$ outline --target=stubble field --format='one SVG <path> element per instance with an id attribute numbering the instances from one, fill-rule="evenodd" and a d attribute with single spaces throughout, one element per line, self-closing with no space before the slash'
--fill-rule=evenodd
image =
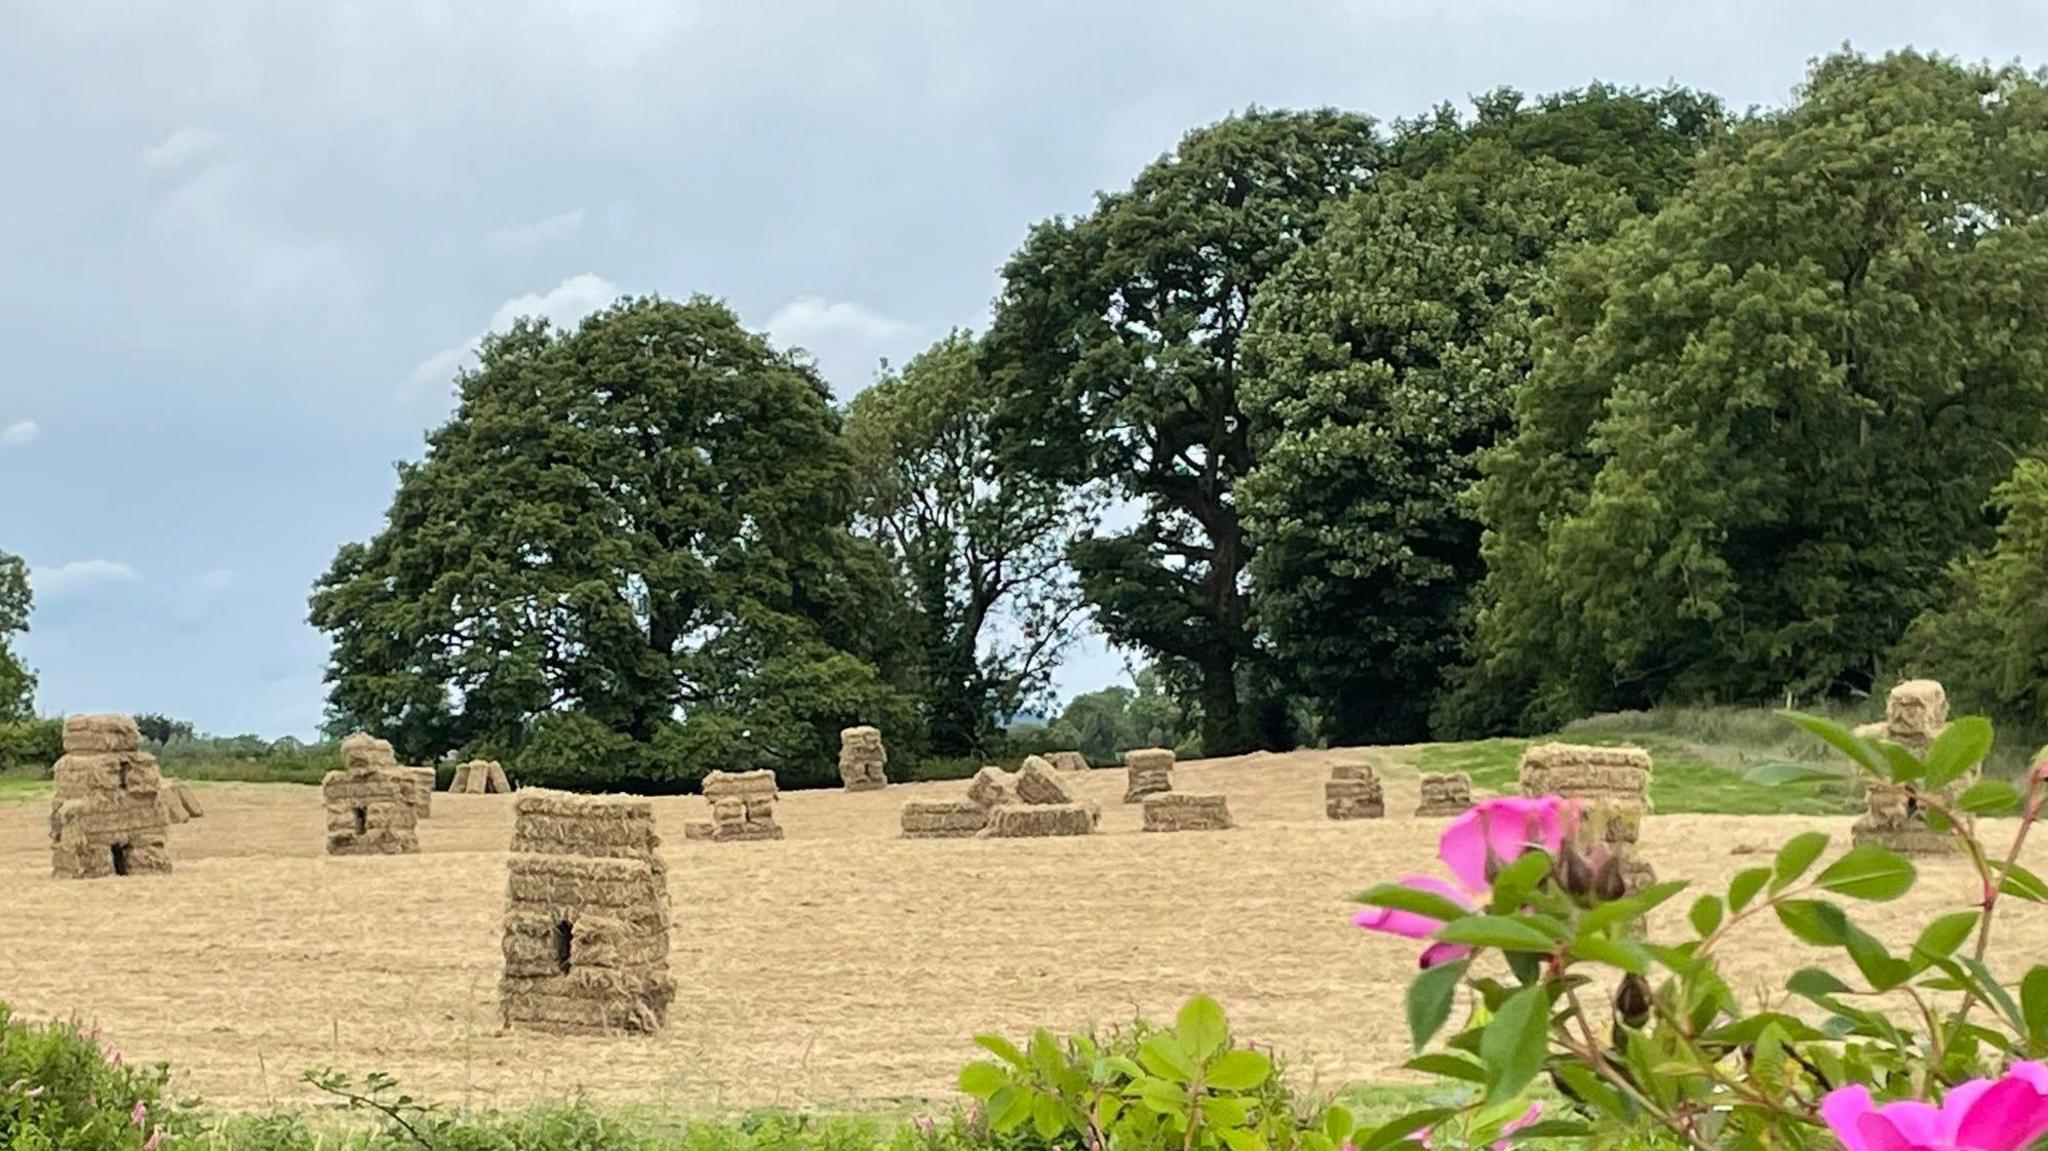
<path id="1" fill-rule="evenodd" d="M 453 1104 L 505 1106 L 572 1095 L 701 1111 L 771 1105 L 861 1107 L 948 1096 L 975 1033 L 1113 1025 L 1139 1014 L 1163 1018 L 1198 991 L 1218 997 L 1239 1029 L 1326 1086 L 1398 1079 L 1407 1051 L 1400 1004 L 1416 948 L 1350 927 L 1348 895 L 1376 881 L 1431 870 L 1440 820 L 1416 820 L 1413 771 L 1390 772 L 1387 819 L 1333 824 L 1322 813 L 1321 785 L 1337 751 L 1181 764 L 1178 790 L 1226 793 L 1240 827 L 1222 833 L 1144 834 L 1116 769 L 1069 778 L 1105 811 L 1100 835 L 1065 840 L 898 840 L 897 811 L 905 799 L 955 797 L 964 783 L 897 785 L 879 793 L 786 793 L 777 812 L 788 839 L 760 844 L 685 844 L 681 824 L 704 813 L 701 798 L 657 799 L 675 919 L 671 964 L 679 992 L 665 1032 L 653 1038 L 569 1039 L 498 1031 L 495 990 L 512 802 L 507 796 L 437 796 L 416 857 L 327 858 L 318 789 L 287 785 L 215 785 L 200 791 L 208 816 L 172 829 L 173 876 L 110 881 L 49 879 L 46 806 L 35 796 L 0 804 L 0 997 L 24 1013 L 93 1023 L 130 1060 L 171 1062 L 177 1089 L 229 1109 L 299 1101 L 301 1070 L 390 1071 L 415 1093 Z M 1713 890 L 1797 831 L 1818 826 L 1846 846 L 1848 818 L 1676 816 L 1649 819 L 1642 845 L 1663 878 L 1687 877 Z M 1896 946 L 1932 914 L 1966 905 L 1975 887 L 1963 862 L 1936 861 L 1907 899 L 1859 912 L 1860 920 Z M 1733 984 L 1746 994 L 1789 959 L 1820 960 L 1768 923 L 1747 925 L 1728 951 Z M 2020 905 L 1999 951 L 2016 958 L 2048 951 L 2048 907 Z M 1666 906 L 1662 923 L 1677 929 L 1685 899 Z"/>

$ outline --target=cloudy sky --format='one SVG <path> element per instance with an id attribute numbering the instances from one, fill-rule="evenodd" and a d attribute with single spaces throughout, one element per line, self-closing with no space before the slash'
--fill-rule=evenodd
<path id="1" fill-rule="evenodd" d="M 10 5 L 0 67 L 0 547 L 30 561 L 38 605 L 24 650 L 42 675 L 41 710 L 163 710 L 217 732 L 310 733 L 320 719 L 325 641 L 304 624 L 306 592 L 340 543 L 374 533 L 395 483 L 393 468 L 450 409 L 448 380 L 477 336 L 524 312 L 569 322 L 621 293 L 718 294 L 780 342 L 812 349 L 843 398 L 953 325 L 979 325 L 997 288 L 996 269 L 1035 219 L 1081 210 L 1198 125 L 1244 107 L 1336 105 L 1392 118 L 1506 84 L 1534 92 L 1606 81 L 1704 86 L 1740 105 L 1783 103 L 1809 59 L 1846 42 L 1871 51 L 1910 44 L 1968 58 L 2048 64 L 2048 8 L 2034 3 L 1778 0 L 1672 5 L 1636 0 L 1035 1 L 929 0 L 247 0 L 28 0 Z M 1091 647 L 1062 672 L 1068 692 L 1119 678 L 1122 660 Z"/>

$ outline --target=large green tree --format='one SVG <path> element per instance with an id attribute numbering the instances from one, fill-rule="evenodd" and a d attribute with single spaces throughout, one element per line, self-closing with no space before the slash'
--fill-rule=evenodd
<path id="1" fill-rule="evenodd" d="M 998 451 L 991 424 L 995 400 L 972 335 L 953 333 L 859 394 L 850 405 L 845 431 L 856 461 L 862 525 L 888 550 L 917 614 L 922 684 L 931 750 L 952 757 L 987 750 L 1005 718 L 1044 694 L 1050 672 L 1074 635 L 1082 607 L 1063 554 L 1085 511 L 1076 491 L 1021 468 Z"/>
<path id="2" fill-rule="evenodd" d="M 1696 179 L 1658 215 L 1565 262 L 1511 437 L 1491 458 L 1480 491 L 1490 601 L 1479 619 L 1482 662 L 1456 714 L 1467 725 L 1543 724 L 1598 709 L 1676 699 L 1754 700 L 1869 686 L 1878 657 L 1940 592 L 1945 565 L 1991 531 L 1981 508 L 1991 488 L 2041 435 L 2048 371 L 2048 237 L 2039 218 L 2048 196 L 2048 94 L 2027 74 L 1901 53 L 1877 61 L 1844 54 L 1818 64 L 1794 107 L 1747 123 L 1701 161 Z"/>
<path id="3" fill-rule="evenodd" d="M 876 667 L 898 622 L 883 557 L 849 532 L 854 471 L 824 384 L 806 366 L 743 329 L 726 306 L 701 297 L 685 303 L 628 299 L 566 333 L 529 321 L 485 342 L 478 367 L 462 376 L 459 408 L 450 422 L 431 434 L 425 460 L 403 466 L 385 529 L 367 544 L 346 544 L 312 595 L 312 622 L 332 635 L 331 704 L 338 719 L 387 734 L 411 758 L 462 748 L 508 755 L 526 776 L 573 785 L 686 786 L 712 768 L 772 767 L 794 783 L 827 778 L 838 727 L 855 722 L 906 723 L 908 704 Z"/>
<path id="4" fill-rule="evenodd" d="M 13 649 L 13 637 L 28 630 L 33 603 L 33 594 L 25 561 L 21 557 L 0 551 L 0 722 L 31 719 L 37 678 Z"/>
<path id="5" fill-rule="evenodd" d="M 1069 554 L 1099 626 L 1112 639 L 1179 668 L 1195 683 L 1203 746 L 1211 755 L 1241 751 L 1255 736 L 1241 709 L 1245 663 L 1256 655 L 1256 632 L 1246 585 L 1248 549 L 1236 504 L 1236 483 L 1254 464 L 1251 428 L 1240 401 L 1241 340 L 1260 287 L 1319 230 L 1321 208 L 1371 180 L 1383 147 L 1369 118 L 1331 111 L 1300 113 L 1252 112 L 1191 133 L 1123 191 L 1102 195 L 1091 213 L 1036 226 L 1009 264 L 986 346 L 992 377 L 1002 393 L 1005 440 L 1029 468 L 1056 481 L 1086 486 L 1137 505 L 1137 524 L 1123 531 L 1104 525 L 1075 543 Z"/>
<path id="6" fill-rule="evenodd" d="M 1338 744 L 1422 739 L 1443 671 L 1459 662 L 1469 597 L 1481 577 L 1480 530 L 1467 505 L 1479 453 L 1508 428 L 1513 395 L 1529 368 L 1531 326 L 1540 314 L 1553 253 L 1607 235 L 1636 211 L 1631 196 L 1597 173 L 1542 158 L 1527 159 L 1496 139 L 1462 150 L 1420 179 L 1395 178 L 1334 208 L 1325 234 L 1265 287 L 1247 350 L 1254 369 L 1244 393 L 1258 448 L 1258 465 L 1243 479 L 1240 504 L 1255 549 L 1253 594 L 1267 638 L 1294 678 L 1316 702 L 1321 735 Z"/>

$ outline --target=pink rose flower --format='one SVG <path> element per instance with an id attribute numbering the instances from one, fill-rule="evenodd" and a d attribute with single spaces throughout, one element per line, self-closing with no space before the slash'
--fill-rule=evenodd
<path id="1" fill-rule="evenodd" d="M 1483 800 L 1453 821 L 1440 838 L 1438 856 L 1458 885 L 1434 877 L 1412 876 L 1401 879 L 1402 886 L 1438 895 L 1468 909 L 1476 908 L 1490 893 L 1489 859 L 1495 864 L 1511 862 L 1533 846 L 1555 856 L 1577 824 L 1577 805 L 1555 796 L 1534 798 L 1504 797 Z M 1352 923 L 1362 928 L 1420 940 L 1432 937 L 1442 924 L 1437 920 L 1410 912 L 1384 908 L 1367 908 L 1355 914 Z M 1426 968 L 1463 958 L 1471 952 L 1466 945 L 1434 942 L 1421 953 L 1419 966 Z"/>
<path id="2" fill-rule="evenodd" d="M 160 1126 L 153 1129 L 149 1137 L 142 1145 L 142 1151 L 156 1151 L 162 1140 L 164 1132 Z"/>
<path id="3" fill-rule="evenodd" d="M 2020 1151 L 2048 1133 L 2048 1066 L 2038 1062 L 2017 1062 L 2003 1080 L 1974 1079 L 1949 1090 L 1939 1106 L 1909 1099 L 1876 1106 L 1866 1086 L 1852 1084 L 1829 1093 L 1822 1102 L 1822 1116 L 1847 1151 Z"/>

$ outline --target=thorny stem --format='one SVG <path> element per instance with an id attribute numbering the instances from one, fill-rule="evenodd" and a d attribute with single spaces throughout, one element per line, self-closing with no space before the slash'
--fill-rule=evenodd
<path id="1" fill-rule="evenodd" d="M 1575 988 L 1565 982 L 1564 991 L 1584 1038 L 1583 1046 L 1574 1046 L 1568 1033 L 1563 1038 L 1569 1050 L 1665 1128 L 1682 1138 L 1696 1151 L 1713 1151 L 1711 1145 L 1702 1140 L 1690 1124 L 1684 1123 L 1643 1094 L 1629 1078 L 1614 1067 L 1592 1033 L 1590 1023 Z"/>
<path id="2" fill-rule="evenodd" d="M 2041 815 L 2041 763 L 2030 767 L 2027 784 L 2022 800 L 2020 825 L 2006 854 L 1994 875 L 1979 843 L 1954 813 L 1938 803 L 1927 804 L 1949 820 L 1968 852 L 1982 884 L 1981 914 L 1973 951 L 1973 960 L 1981 966 L 1988 952 L 1994 915 L 1998 906 L 2003 881 L 2015 866 L 2031 828 Z M 1963 1000 L 1954 1017 L 1949 1039 L 1950 1045 L 1960 1039 L 1970 1012 L 1981 997 L 1972 986 L 1965 986 Z"/>

